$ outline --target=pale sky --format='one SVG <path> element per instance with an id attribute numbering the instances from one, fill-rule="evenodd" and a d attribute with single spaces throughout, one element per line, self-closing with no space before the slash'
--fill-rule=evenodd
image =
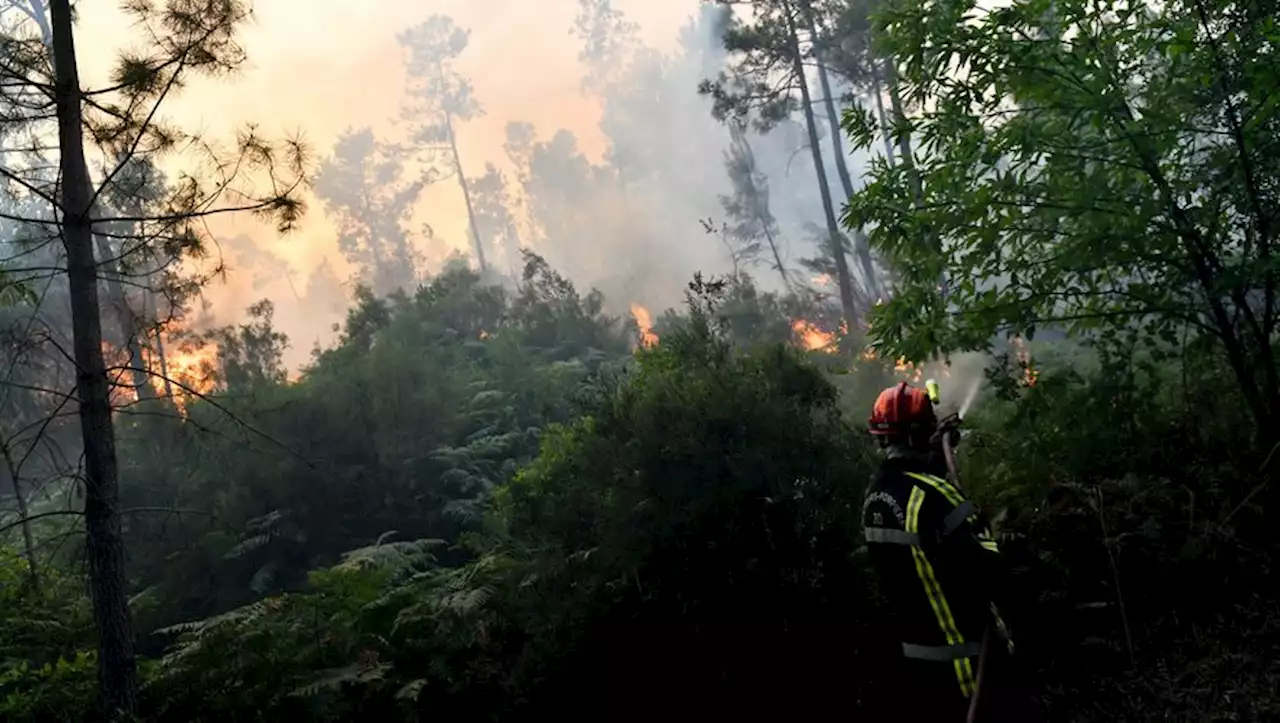
<path id="1" fill-rule="evenodd" d="M 569 34 L 578 5 L 575 0 L 256 0 L 254 21 L 241 35 L 250 63 L 237 78 L 217 81 L 198 79 L 167 105 L 166 117 L 185 128 L 224 138 L 246 123 L 257 123 L 264 134 L 292 134 L 301 130 L 317 157 L 327 154 L 338 134 L 348 127 L 371 126 L 377 131 L 389 131 L 402 96 L 401 53 L 395 33 L 436 13 L 444 13 L 471 30 L 471 41 L 458 66 L 470 77 L 487 115 L 459 129 L 460 148 L 468 174 L 478 174 L 486 161 L 501 161 L 505 125 L 511 121 L 531 121 L 545 139 L 562 127 L 577 134 L 585 151 L 593 157 L 601 150 L 597 108 L 580 95 L 579 41 Z M 78 38 L 82 78 L 87 87 L 99 85 L 121 44 L 139 41 L 113 1 L 82 2 Z M 282 240 L 250 221 L 223 223 L 216 230 L 222 233 L 248 232 L 263 245 L 292 261 L 299 285 L 322 257 L 340 263 L 331 228 L 318 204 L 309 213 L 300 232 Z M 615 6 L 640 25 L 645 43 L 667 48 L 698 5 L 697 0 L 616 0 Z M 466 244 L 465 214 L 456 184 L 442 184 L 425 199 L 424 210 L 438 234 L 457 247 Z M 231 314 L 264 295 L 246 288 L 233 269 L 225 288 L 208 290 L 211 301 Z M 280 324 L 305 354 L 315 336 L 304 319 L 284 319 L 278 311 Z"/>

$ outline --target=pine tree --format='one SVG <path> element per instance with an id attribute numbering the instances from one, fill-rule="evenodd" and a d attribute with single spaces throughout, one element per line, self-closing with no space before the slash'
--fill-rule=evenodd
<path id="1" fill-rule="evenodd" d="M 230 156 L 215 154 L 210 144 L 159 121 L 158 108 L 195 75 L 231 73 L 245 60 L 235 35 L 250 13 L 246 4 L 232 0 L 130 1 L 124 7 L 145 36 L 144 49 L 121 52 L 109 88 L 83 89 L 77 68 L 76 31 L 70 0 L 29 0 L 19 6 L 33 23 L 15 29 L 4 41 L 9 74 L 3 100 L 28 112 L 6 112 L 6 122 L 26 126 L 35 137 L 48 119 L 56 119 L 57 148 L 32 148 L 23 157 L 5 158 L 4 176 L 19 185 L 45 209 L 21 221 L 58 230 L 65 252 L 83 455 L 84 512 L 94 621 L 98 635 L 100 698 L 107 720 L 131 719 L 136 709 L 138 684 L 118 498 L 119 486 L 112 404 L 112 381 L 104 356 L 99 279 L 118 262 L 103 256 L 181 259 L 204 252 L 202 216 L 243 211 L 273 216 L 282 230 L 290 228 L 303 209 L 293 192 L 301 182 L 304 153 L 297 143 L 272 144 L 250 130 L 241 134 Z M 197 160 L 217 176 L 189 173 L 164 186 L 158 196 L 121 197 L 131 170 L 145 162 L 192 147 L 206 154 Z M 266 195 L 235 187 L 237 179 L 231 168 L 269 182 Z M 86 160 L 89 147 L 111 162 L 97 171 Z M 56 153 L 57 174 L 49 172 L 43 157 Z M 122 235 L 103 243 L 94 236 Z"/>

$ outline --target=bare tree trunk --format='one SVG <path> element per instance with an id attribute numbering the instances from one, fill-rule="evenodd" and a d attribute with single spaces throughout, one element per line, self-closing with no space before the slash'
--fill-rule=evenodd
<path id="1" fill-rule="evenodd" d="M 781 258 L 777 242 L 764 219 L 759 219 L 762 224 L 763 229 L 772 254 L 775 260 L 776 269 L 783 281 L 785 289 L 790 290 L 791 286 L 790 280 L 787 276 L 785 266 Z"/>
<path id="2" fill-rule="evenodd" d="M 839 116 L 833 97 L 828 75 L 826 68 L 819 63 L 817 70 L 820 87 L 824 95 L 824 106 L 831 132 L 831 139 L 836 169 L 844 191 L 850 197 L 855 193 L 845 155 Z"/>
<path id="3" fill-rule="evenodd" d="M 487 264 L 483 246 L 480 236 L 467 182 L 461 163 L 453 128 L 452 118 L 450 114 L 445 113 L 445 126 L 457 176 L 463 195 L 475 251 L 479 268 L 482 273 L 487 270 Z"/>
<path id="4" fill-rule="evenodd" d="M 889 166 L 892 167 L 896 165 L 896 160 L 891 137 L 890 126 L 883 101 L 883 89 L 881 85 L 881 75 L 882 71 L 880 63 L 877 59 L 872 58 L 871 85 L 886 152 L 886 156 Z"/>
<path id="5" fill-rule="evenodd" d="M 80 90 L 70 0 L 49 0 L 54 57 L 56 111 L 59 135 L 62 206 L 62 236 L 67 255 L 68 278 L 84 460 L 85 520 L 93 616 L 98 635 L 98 670 L 101 704 L 108 720 L 117 721 L 132 717 L 136 711 L 138 689 L 133 628 L 126 592 L 125 558 L 118 498 L 118 474 L 109 384 L 102 351 L 102 333 L 91 212 L 91 185 L 84 153 Z"/>
<path id="6" fill-rule="evenodd" d="M 830 129 L 832 146 L 837 173 L 844 191 L 846 201 L 855 194 L 845 154 L 839 115 L 835 103 L 827 70 L 821 60 L 815 58 L 820 86 L 824 96 L 824 106 Z M 870 294 L 875 294 L 879 287 L 878 280 L 870 251 L 868 239 L 860 228 L 853 228 L 853 250 L 857 257 L 862 270 L 864 288 Z M 811 37 L 816 40 L 818 34 L 816 23 L 808 0 L 804 0 L 803 9 L 807 17 Z"/>
<path id="7" fill-rule="evenodd" d="M 108 298 L 119 327 L 123 345 L 127 351 L 132 384 L 136 387 L 139 399 L 154 398 L 149 382 L 148 375 L 137 333 L 137 323 L 127 302 L 127 298 L 119 279 L 118 265 L 112 257 L 109 242 L 100 235 L 95 235 L 98 251 L 108 269 L 105 279 L 108 287 Z M 54 45 L 54 35 L 44 0 L 27 0 L 29 10 L 21 8 L 39 27 L 42 39 L 56 72 L 58 60 Z M 88 198 L 92 199 L 94 194 L 91 185 L 87 189 Z M 88 184 L 88 175 L 86 170 L 85 179 Z"/>
<path id="8" fill-rule="evenodd" d="M 47 14 L 47 10 L 43 0 L 28 0 L 30 11 L 29 16 L 36 23 L 40 30 L 43 44 L 52 52 L 53 42 L 53 35 Z"/>
<path id="9" fill-rule="evenodd" d="M 913 195 L 913 203 L 917 209 L 923 204 L 923 195 L 922 184 L 918 170 L 914 163 L 910 134 L 905 128 L 906 120 L 905 112 L 897 86 L 897 72 L 892 59 L 888 59 L 886 65 L 888 72 L 888 82 L 891 105 L 897 123 L 904 127 L 899 140 L 899 147 L 906 169 L 908 181 Z M 949 284 L 945 269 L 940 274 L 938 281 L 941 295 L 944 300 L 949 296 Z M 926 240 L 933 245 L 935 251 L 940 255 L 944 252 L 940 238 L 930 234 Z"/>
<path id="10" fill-rule="evenodd" d="M 922 194 L 920 181 L 917 170 L 915 169 L 910 134 L 904 130 L 899 139 L 899 151 L 903 157 L 903 161 L 908 167 L 908 177 L 916 203 L 922 202 Z M 896 123 L 905 124 L 906 119 L 905 112 L 897 87 L 896 72 L 890 62 L 888 65 L 890 74 L 889 93 L 893 115 Z"/>
<path id="11" fill-rule="evenodd" d="M 21 480 L 15 475 L 12 479 L 12 484 L 19 512 L 24 543 L 24 550 L 28 565 L 31 582 L 34 590 L 38 591 L 40 587 L 39 567 L 35 552 L 34 537 L 31 525 L 27 502 Z"/>
<path id="12" fill-rule="evenodd" d="M 124 347 L 127 352 L 132 385 L 135 389 L 139 400 L 156 398 L 155 392 L 150 383 L 148 370 L 143 356 L 138 319 L 132 310 L 120 279 L 119 265 L 107 238 L 101 234 L 94 234 L 100 259 L 99 267 L 105 267 L 103 276 L 105 282 L 109 305 L 116 320 Z"/>
<path id="13" fill-rule="evenodd" d="M 775 262 L 775 267 L 783 282 L 785 290 L 791 290 L 791 284 L 786 272 L 785 266 L 781 258 L 780 251 L 777 241 L 770 228 L 772 221 L 766 217 L 763 203 L 758 199 L 753 199 L 753 206 L 756 213 L 756 219 L 760 224 Z M 748 175 L 753 187 L 753 195 L 758 193 L 755 184 L 754 176 L 756 169 L 753 149 L 747 137 L 745 124 L 733 123 L 729 126 L 732 143 L 740 144 L 749 166 Z"/>
<path id="14" fill-rule="evenodd" d="M 159 369 L 164 387 L 164 393 L 166 397 L 171 399 L 174 395 L 173 388 L 173 384 L 168 372 L 166 355 L 163 338 L 159 332 L 156 332 L 155 345 Z"/>
<path id="15" fill-rule="evenodd" d="M 812 106 L 812 100 L 805 75 L 794 18 L 788 8 L 787 13 L 789 40 L 793 67 L 801 94 L 801 105 L 806 122 L 810 146 L 829 236 L 830 249 L 837 272 L 837 280 L 845 323 L 849 329 L 857 329 L 857 308 L 852 278 L 845 254 L 843 238 L 839 230 L 824 163 Z"/>
<path id="16" fill-rule="evenodd" d="M 159 328 L 155 328 L 154 348 L 164 390 L 165 398 L 173 399 L 173 385 L 168 373 L 166 353 L 162 334 Z M 145 312 L 151 320 L 155 321 L 158 317 L 158 311 L 153 296 L 147 294 Z M 293 284 L 287 271 L 286 275 L 292 290 Z M 298 294 L 294 289 L 295 298 Z"/>
<path id="17" fill-rule="evenodd" d="M 40 587 L 40 579 L 37 560 L 35 554 L 34 537 L 31 526 L 27 504 L 20 477 L 21 470 L 19 464 L 15 463 L 7 442 L 0 445 L 11 481 L 17 504 L 22 533 L 24 540 L 25 555 L 28 563 L 30 580 L 33 588 L 38 591 Z"/>
<path id="18" fill-rule="evenodd" d="M 833 153 L 837 174 L 847 197 L 851 197 L 855 193 L 845 157 L 838 113 L 835 105 L 828 73 L 824 63 L 817 55 L 816 50 L 819 36 L 816 19 L 810 0 L 799 0 L 799 7 L 810 35 L 811 42 L 814 47 L 814 61 L 817 67 L 817 74 L 823 96 L 824 108 L 830 128 Z"/>

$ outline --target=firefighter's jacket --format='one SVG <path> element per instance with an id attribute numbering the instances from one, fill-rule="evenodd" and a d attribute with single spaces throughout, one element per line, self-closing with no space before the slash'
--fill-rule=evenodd
<path id="1" fill-rule="evenodd" d="M 862 519 L 869 555 L 896 617 L 904 656 L 952 668 L 963 697 L 972 695 L 983 634 L 989 624 L 996 625 L 997 639 L 1013 647 L 994 603 L 1003 600 L 1003 572 L 998 549 L 987 528 L 979 521 L 975 508 L 956 487 L 920 460 L 887 459 L 868 490 L 864 501 Z"/>

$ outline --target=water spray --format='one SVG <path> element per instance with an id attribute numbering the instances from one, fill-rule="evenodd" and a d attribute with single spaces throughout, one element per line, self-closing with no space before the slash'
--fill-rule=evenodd
<path id="1" fill-rule="evenodd" d="M 959 440 L 961 423 L 975 400 L 980 387 L 981 379 L 976 379 L 966 394 L 959 410 L 943 418 L 938 424 L 938 428 L 949 477 L 953 483 L 959 488 L 960 484 L 954 452 L 954 448 Z M 940 387 L 937 381 L 929 378 L 925 383 L 925 389 L 929 399 L 934 406 L 940 405 L 941 401 Z"/>
<path id="2" fill-rule="evenodd" d="M 976 398 L 981 385 L 981 379 L 977 378 L 973 382 L 962 403 L 957 416 L 962 419 L 967 416 L 969 410 Z"/>

